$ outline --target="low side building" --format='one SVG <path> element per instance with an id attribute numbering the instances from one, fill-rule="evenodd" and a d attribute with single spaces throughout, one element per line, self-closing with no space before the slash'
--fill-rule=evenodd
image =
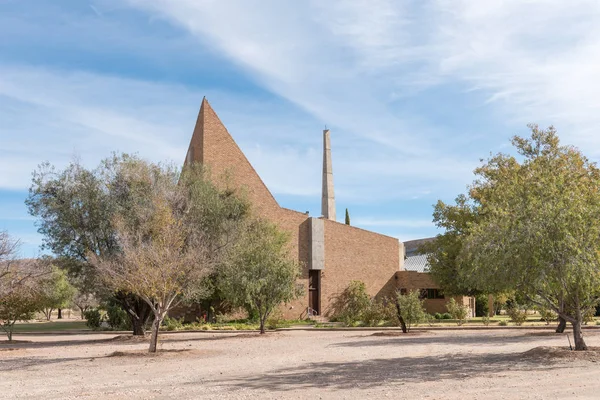
<path id="1" fill-rule="evenodd" d="M 447 312 L 447 304 L 451 297 L 445 295 L 438 284 L 434 280 L 429 272 L 429 265 L 427 261 L 427 255 L 419 253 L 419 247 L 423 244 L 432 240 L 435 238 L 427 238 L 404 242 L 404 247 L 405 251 L 401 263 L 400 270 L 396 274 L 396 284 L 397 288 L 401 293 L 416 290 L 420 292 L 423 299 L 426 311 L 431 314 Z M 466 296 L 453 296 L 456 302 L 470 308 L 470 316 L 475 316 L 475 298 Z"/>

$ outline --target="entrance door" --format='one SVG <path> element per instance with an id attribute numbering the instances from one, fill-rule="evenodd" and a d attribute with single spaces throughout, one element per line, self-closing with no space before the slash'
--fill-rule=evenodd
<path id="1" fill-rule="evenodd" d="M 310 312 L 316 313 L 316 315 L 320 315 L 320 270 L 309 270 L 309 286 L 308 290 L 309 300 L 309 307 L 313 310 Z"/>

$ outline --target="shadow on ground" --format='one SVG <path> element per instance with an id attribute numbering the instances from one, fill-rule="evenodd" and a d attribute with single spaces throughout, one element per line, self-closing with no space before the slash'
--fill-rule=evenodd
<path id="1" fill-rule="evenodd" d="M 471 378 L 484 375 L 489 377 L 500 372 L 513 371 L 547 370 L 565 368 L 565 364 L 558 365 L 554 362 L 532 358 L 524 358 L 522 352 L 498 355 L 482 354 L 463 354 L 417 357 L 406 357 L 387 359 L 375 359 L 358 362 L 335 363 L 329 362 L 311 363 L 301 367 L 280 369 L 261 376 L 252 375 L 241 379 L 227 382 L 215 382 L 220 385 L 228 385 L 238 389 L 260 389 L 278 391 L 284 391 L 313 388 L 348 389 L 366 389 L 384 385 L 400 384 L 404 383 L 437 381 L 445 379 L 458 380 Z"/>
<path id="2" fill-rule="evenodd" d="M 424 333 L 416 337 L 409 334 L 402 336 L 383 336 L 374 334 L 369 337 L 359 336 L 367 340 L 355 340 L 332 344 L 331 347 L 367 347 L 396 345 L 400 346 L 421 345 L 459 345 L 470 346 L 482 344 L 488 346 L 503 346 L 518 343 L 532 343 L 555 338 L 558 342 L 563 341 L 565 345 L 568 345 L 568 340 L 565 334 L 553 334 L 535 335 L 527 332 L 523 332 L 508 336 L 506 335 L 483 335 L 479 333 L 463 333 L 451 336 L 434 332 L 422 332 Z"/>

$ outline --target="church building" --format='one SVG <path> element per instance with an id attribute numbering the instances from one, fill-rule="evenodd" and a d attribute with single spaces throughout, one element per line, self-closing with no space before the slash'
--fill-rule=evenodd
<path id="1" fill-rule="evenodd" d="M 228 176 L 228 186 L 243 188 L 257 216 L 268 219 L 290 234 L 292 256 L 297 258 L 302 268 L 300 282 L 305 288 L 304 295 L 293 302 L 281 306 L 284 318 L 303 318 L 314 315 L 325 315 L 334 297 L 346 288 L 351 281 L 357 280 L 365 283 L 370 296 L 392 296 L 398 290 L 428 290 L 439 289 L 426 272 L 404 271 L 405 254 L 404 244 L 396 238 L 337 222 L 336 213 L 330 134 L 329 130 L 323 131 L 323 158 L 322 205 L 321 216 L 314 217 L 304 213 L 281 207 L 236 143 L 206 99 L 203 100 L 186 157 L 186 163 L 198 162 L 209 167 L 213 177 Z M 436 300 L 434 312 L 443 311 Z M 462 302 L 470 306 L 466 297 Z"/>

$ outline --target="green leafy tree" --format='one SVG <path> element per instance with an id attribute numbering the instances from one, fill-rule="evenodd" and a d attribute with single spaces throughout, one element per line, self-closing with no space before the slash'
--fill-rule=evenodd
<path id="1" fill-rule="evenodd" d="M 576 350 L 587 349 L 581 330 L 585 310 L 592 308 L 597 304 L 600 291 L 600 192 L 600 170 L 575 148 L 560 145 L 558 136 L 552 127 L 544 131 L 533 124 L 530 138 L 514 137 L 512 142 L 520 155 L 520 159 L 504 154 L 495 155 L 475 171 L 478 178 L 470 188 L 470 197 L 478 207 L 479 221 L 470 227 L 459 258 L 461 276 L 467 278 L 472 286 L 492 292 L 498 292 L 514 290 L 532 302 L 555 311 L 562 318 L 572 324 Z"/>
<path id="2" fill-rule="evenodd" d="M 360 281 L 351 281 L 347 287 L 340 293 L 334 296 L 328 315 L 334 320 L 342 322 L 345 324 L 350 326 L 364 319 L 364 314 L 368 311 L 371 306 L 371 299 L 367 292 L 365 283 Z"/>
<path id="3" fill-rule="evenodd" d="M 345 214 L 345 224 L 347 225 L 351 225 L 350 217 L 348 209 L 346 207 Z"/>
<path id="4" fill-rule="evenodd" d="M 37 290 L 38 290 L 38 309 L 42 311 L 48 321 L 50 321 L 52 313 L 55 309 L 65 308 L 69 306 L 76 292 L 76 290 L 68 281 L 66 273 L 56 267 L 54 267 L 49 275 L 40 280 Z"/>
<path id="5" fill-rule="evenodd" d="M 195 182 L 181 176 L 175 168 L 138 161 L 122 166 L 117 181 L 122 181 L 125 185 L 119 190 L 135 192 L 129 195 L 132 201 L 126 215 L 118 214 L 113 222 L 120 252 L 113 256 L 100 256 L 93 254 L 88 255 L 103 281 L 115 290 L 134 294 L 145 301 L 153 312 L 152 336 L 150 341 L 149 352 L 156 352 L 160 327 L 168 311 L 186 299 L 195 297 L 203 280 L 214 267 L 215 258 L 213 253 L 216 248 L 210 236 L 198 226 L 194 210 L 198 205 L 189 193 Z"/>
<path id="6" fill-rule="evenodd" d="M 433 219 L 438 228 L 443 229 L 444 233 L 439 235 L 432 241 L 424 243 L 419 249 L 420 253 L 427 255 L 429 270 L 434 280 L 439 284 L 446 294 L 472 296 L 482 293 L 470 281 L 463 276 L 465 269 L 457 260 L 463 248 L 463 242 L 470 231 L 470 227 L 478 221 L 479 207 L 475 205 L 464 195 L 459 195 L 454 205 L 449 205 L 439 200 L 435 206 L 433 215 Z"/>
<path id="7" fill-rule="evenodd" d="M 452 318 L 456 320 L 459 326 L 465 323 L 469 313 L 469 308 L 463 304 L 458 303 L 454 298 L 451 298 L 447 304 L 446 307 Z"/>
<path id="8" fill-rule="evenodd" d="M 420 294 L 418 290 L 410 291 L 405 294 L 397 293 L 395 304 L 396 302 L 397 317 L 400 323 L 402 331 L 407 334 L 410 331 L 411 327 L 427 319 L 427 313 L 426 313 L 423 305 L 423 301 L 420 297 Z"/>
<path id="9" fill-rule="evenodd" d="M 121 250 L 115 226 L 116 217 L 135 223 L 135 208 L 139 206 L 139 198 L 144 195 L 145 186 L 136 181 L 134 175 L 122 172 L 130 166 L 141 162 L 138 157 L 121 154 L 103 160 L 96 169 L 87 169 L 75 160 L 63 170 L 58 170 L 47 163 L 41 165 L 34 173 L 27 204 L 30 214 L 38 218 L 37 224 L 44 239 L 43 248 L 52 251 L 57 257 L 56 264 L 69 271 L 69 277 L 75 282 L 80 294 L 95 298 L 99 301 L 109 301 L 112 296 L 128 314 L 135 335 L 144 335 L 146 322 L 152 314 L 152 309 L 142 298 L 124 290 L 115 292 L 108 289 L 97 276 L 97 270 L 90 264 L 89 255 L 94 254 L 104 259 L 120 256 Z M 210 239 L 213 254 L 219 254 L 235 236 L 233 232 L 237 221 L 243 220 L 249 211 L 249 203 L 237 192 L 228 188 L 225 183 L 221 190 L 211 183 L 210 174 L 197 164 L 186 167 L 179 178 L 185 183 L 183 187 L 187 190 L 187 198 L 193 199 L 193 205 L 188 206 L 189 218 L 195 218 L 197 229 Z M 214 289 L 215 276 L 208 276 L 203 295 L 198 294 L 199 299 L 209 299 L 220 296 Z"/>
<path id="10" fill-rule="evenodd" d="M 288 245 L 288 235 L 278 229 L 274 224 L 261 220 L 255 220 L 249 222 L 240 237 L 227 262 L 222 265 L 219 272 L 219 286 L 226 299 L 236 306 L 249 308 L 258 314 L 261 335 L 265 333 L 265 323 L 271 313 L 280 305 L 295 299 L 302 293 L 296 282 L 299 277 L 300 271 L 299 265 L 290 255 Z"/>
<path id="11" fill-rule="evenodd" d="M 33 319 L 37 310 L 39 309 L 39 299 L 36 292 L 29 286 L 21 285 L 0 299 L 0 327 L 7 335 L 9 341 L 12 341 L 14 325 L 18 321 L 25 321 Z"/>

